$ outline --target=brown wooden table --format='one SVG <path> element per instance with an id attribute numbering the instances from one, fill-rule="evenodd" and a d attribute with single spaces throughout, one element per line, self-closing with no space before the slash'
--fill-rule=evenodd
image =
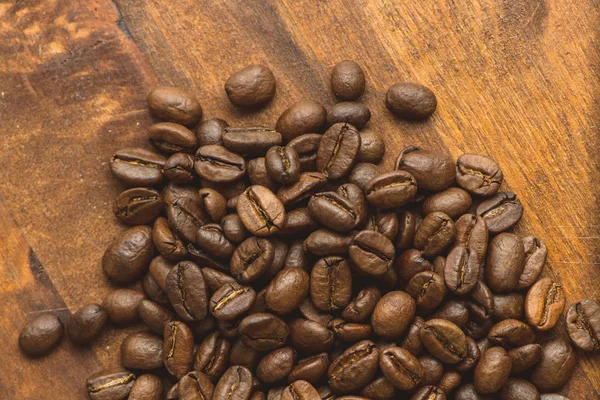
<path id="1" fill-rule="evenodd" d="M 82 304 L 100 301 L 110 289 L 98 263 L 109 240 L 122 229 L 111 213 L 111 202 L 120 189 L 112 180 L 107 165 L 110 154 L 120 146 L 146 145 L 146 132 L 151 122 L 144 101 L 149 88 L 158 84 L 186 86 L 200 98 L 207 116 L 223 117 L 235 125 L 271 125 L 285 108 L 301 97 L 312 97 L 330 107 L 334 101 L 327 87 L 331 67 L 343 59 L 356 59 L 366 70 L 369 85 L 364 100 L 374 113 L 370 125 L 385 135 L 388 167 L 401 146 L 416 144 L 458 155 L 463 152 L 481 152 L 499 160 L 505 174 L 505 187 L 518 193 L 527 211 L 517 232 L 538 235 L 546 241 L 550 254 L 546 274 L 561 279 L 570 302 L 589 297 L 600 298 L 598 191 L 599 44 L 599 0 L 492 0 L 402 1 L 380 0 L 218 0 L 115 0 L 7 0 L 0 2 L 0 280 L 2 293 L 0 311 L 0 399 L 83 399 L 85 378 L 99 368 L 119 363 L 118 339 L 126 332 L 109 329 L 90 349 L 78 349 L 66 342 L 46 359 L 27 360 L 17 350 L 19 328 L 38 314 L 52 309 L 65 319 Z M 271 66 L 278 80 L 277 96 L 269 106 L 257 113 L 242 113 L 229 104 L 222 85 L 230 73 L 254 61 Z M 428 123 L 407 123 L 394 119 L 383 106 L 385 90 L 392 82 L 417 81 L 435 89 L 440 108 Z M 598 399 L 600 391 L 600 355 L 584 355 L 564 392 L 574 399 Z"/>

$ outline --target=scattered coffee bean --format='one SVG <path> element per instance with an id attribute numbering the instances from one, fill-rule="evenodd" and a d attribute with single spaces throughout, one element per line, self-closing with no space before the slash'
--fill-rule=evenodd
<path id="1" fill-rule="evenodd" d="M 523 372 L 529 369 L 535 365 L 539 361 L 541 354 L 541 346 L 536 343 L 535 344 L 531 344 L 514 348 L 508 352 L 512 365 L 511 374 L 518 374 Z"/>
<path id="2" fill-rule="evenodd" d="M 144 298 L 144 294 L 139 291 L 131 289 L 116 289 L 108 294 L 103 300 L 102 307 L 111 322 L 116 325 L 129 325 L 138 321 L 138 308 L 140 303 Z"/>
<path id="3" fill-rule="evenodd" d="M 531 328 L 525 323 L 521 321 L 513 319 L 507 319 L 497 323 L 489 330 L 488 338 L 492 343 L 506 347 L 512 347 L 523 346 L 532 343 L 535 339 L 535 334 Z"/>
<path id="4" fill-rule="evenodd" d="M 237 212 L 244 225 L 249 232 L 258 236 L 269 236 L 277 232 L 285 226 L 286 218 L 286 213 L 282 202 L 268 188 L 258 185 L 254 185 L 245 190 L 239 197 L 237 205 Z"/>
<path id="5" fill-rule="evenodd" d="M 290 373 L 295 362 L 296 356 L 296 351 L 291 347 L 284 347 L 275 350 L 269 353 L 262 358 L 257 367 L 256 375 L 263 383 L 271 384 L 286 379 Z"/>
<path id="6" fill-rule="evenodd" d="M 20 332 L 18 342 L 22 351 L 29 356 L 33 357 L 37 357 L 45 355 L 51 352 L 60 342 L 64 335 L 64 326 L 60 319 L 54 315 L 50 314 L 42 314 L 25 326 Z"/>
<path id="7" fill-rule="evenodd" d="M 524 245 L 525 255 L 524 265 L 522 274 L 517 285 L 517 289 L 525 289 L 531 287 L 538 279 L 544 267 L 547 256 L 547 249 L 545 243 L 540 239 L 533 237 L 526 237 L 522 239 Z"/>
<path id="8" fill-rule="evenodd" d="M 292 382 L 300 380 L 305 380 L 312 384 L 317 384 L 326 373 L 329 366 L 329 358 L 328 354 L 324 352 L 299 360 L 293 367 L 288 376 L 288 382 Z"/>
<path id="9" fill-rule="evenodd" d="M 146 272 L 154 251 L 152 239 L 152 228 L 142 225 L 130 228 L 118 236 L 113 241 L 106 250 L 102 259 L 102 267 L 105 274 L 109 279 L 115 283 L 122 285 L 128 284 L 139 278 Z"/>
<path id="10" fill-rule="evenodd" d="M 472 202 L 470 195 L 466 191 L 459 188 L 449 188 L 441 192 L 436 193 L 427 198 L 423 203 L 423 214 L 427 215 L 434 212 L 442 212 L 454 219 L 456 219 L 466 213 L 470 209 Z"/>
<path id="11" fill-rule="evenodd" d="M 414 236 L 414 244 L 416 248 L 422 251 L 424 256 L 429 257 L 437 255 L 445 249 L 451 244 L 454 237 L 454 223 L 449 216 L 441 212 L 433 212 L 425 217 L 417 229 Z"/>
<path id="12" fill-rule="evenodd" d="M 435 94 L 428 88 L 422 85 L 414 83 L 398 83 L 390 86 L 386 94 L 386 107 L 397 116 L 402 118 L 414 120 L 423 120 L 429 117 L 435 110 L 437 106 L 437 100 Z"/>
<path id="13" fill-rule="evenodd" d="M 263 65 L 253 64 L 242 69 L 231 75 L 225 83 L 225 91 L 230 101 L 237 106 L 246 107 L 257 107 L 269 102 L 275 94 L 276 88 L 276 83 L 274 75 L 269 68 Z"/>
<path id="14" fill-rule="evenodd" d="M 456 180 L 458 185 L 462 188 L 475 195 L 486 197 L 496 194 L 503 180 L 503 174 L 497 163 L 490 158 L 482 155 L 470 154 L 464 154 L 458 158 L 456 165 Z"/>
<path id="15" fill-rule="evenodd" d="M 192 371 L 182 377 L 178 384 L 178 398 L 182 400 L 184 399 L 197 400 L 211 399 L 213 396 L 214 386 L 210 379 L 204 374 L 198 371 Z"/>
<path id="16" fill-rule="evenodd" d="M 449 290 L 456 295 L 464 295 L 469 293 L 475 286 L 479 280 L 480 272 L 479 255 L 474 251 L 468 248 L 457 246 L 450 251 L 446 259 L 444 270 L 444 280 Z"/>
<path id="17" fill-rule="evenodd" d="M 67 333 L 72 341 L 77 344 L 87 344 L 97 337 L 101 332 L 108 319 L 107 313 L 99 304 L 90 304 L 82 307 L 73 314 L 67 326 Z"/>
<path id="18" fill-rule="evenodd" d="M 408 172 L 413 175 L 417 182 L 419 189 L 436 192 L 446 189 L 452 185 L 455 181 L 455 169 L 454 164 L 450 158 L 443 154 L 426 150 L 413 146 L 409 146 L 402 150 L 396 160 L 395 167 L 396 170 L 402 170 Z"/>
<path id="19" fill-rule="evenodd" d="M 513 227 L 521 218 L 523 214 L 523 206 L 514 193 L 508 192 L 500 192 L 493 197 L 481 203 L 476 210 L 476 214 L 482 217 L 491 233 L 499 233 Z"/>
<path id="20" fill-rule="evenodd" d="M 362 129 L 367 124 L 371 117 L 371 113 L 368 107 L 364 103 L 348 101 L 349 102 L 341 102 L 336 104 L 328 114 L 328 122 L 331 126 L 336 123 L 347 123 L 358 129 Z"/>
<path id="21" fill-rule="evenodd" d="M 485 280 L 487 284 L 493 292 L 507 292 L 516 288 L 523 271 L 525 254 L 523 244 L 519 237 L 512 233 L 501 233 L 492 239 L 489 246 L 485 271 Z"/>
<path id="22" fill-rule="evenodd" d="M 199 148 L 195 155 L 195 161 L 194 168 L 197 174 L 202 178 L 215 183 L 226 183 L 235 181 L 240 179 L 246 174 L 246 165 L 244 159 L 239 155 L 231 151 L 224 147 L 217 145 L 208 145 Z"/>
<path id="23" fill-rule="evenodd" d="M 188 129 L 184 126 L 175 123 L 167 122 L 162 122 L 155 124 L 148 131 L 150 143 L 153 145 L 159 150 L 166 153 L 193 153 L 197 147 L 197 139 L 193 132 Z"/>
<path id="24" fill-rule="evenodd" d="M 322 137 L 317 154 L 317 169 L 327 178 L 333 180 L 341 178 L 349 173 L 357 156 L 360 145 L 360 136 L 356 128 L 349 124 L 345 123 L 336 123 L 329 128 Z"/>
<path id="25" fill-rule="evenodd" d="M 135 225 L 151 223 L 159 216 L 163 209 L 164 205 L 162 198 L 159 192 L 151 188 L 132 188 L 124 191 L 117 197 L 113 206 L 113 210 L 115 214 L 120 220 L 129 225 Z"/>
<path id="26" fill-rule="evenodd" d="M 304 99 L 297 102 L 283 112 L 277 121 L 275 129 L 282 135 L 284 143 L 288 142 L 301 135 L 312 133 L 321 133 L 326 126 L 327 113 L 323 105 L 313 100 Z"/>
<path id="27" fill-rule="evenodd" d="M 443 278 L 436 273 L 427 271 L 419 273 L 412 277 L 407 286 L 406 290 L 415 300 L 417 309 L 419 313 L 424 314 L 430 313 L 440 305 L 447 293 L 447 289 Z"/>
<path id="28" fill-rule="evenodd" d="M 186 321 L 200 321 L 206 317 L 208 310 L 208 292 L 202 271 L 198 265 L 192 262 L 186 261 L 182 261 L 172 268 L 167 277 L 166 284 L 166 291 L 169 298 L 174 309 L 180 317 Z"/>
<path id="29" fill-rule="evenodd" d="M 417 192 L 417 188 L 416 181 L 412 175 L 405 171 L 392 171 L 375 176 L 368 181 L 365 188 L 368 202 L 375 207 L 387 209 L 401 207 L 411 201 L 412 201 Z"/>
<path id="30" fill-rule="evenodd" d="M 157 369 L 163 366 L 163 341 L 160 337 L 150 333 L 144 332 L 140 332 L 129 335 L 125 338 L 121 345 L 121 363 L 126 368 L 133 369 L 148 370 Z"/>
<path id="31" fill-rule="evenodd" d="M 216 386 L 215 386 L 212 398 L 214 400 L 243 399 L 249 399 L 252 392 L 252 372 L 247 368 L 240 365 L 234 365 L 227 370 L 219 380 Z"/>
<path id="32" fill-rule="evenodd" d="M 245 314 L 251 308 L 255 301 L 256 297 L 256 293 L 253 288 L 246 286 L 242 286 L 235 282 L 225 284 L 215 291 L 210 300 L 210 312 L 219 320 L 231 321 Z"/>
<path id="33" fill-rule="evenodd" d="M 365 89 L 365 75 L 363 69 L 354 61 L 348 59 L 337 64 L 334 68 L 331 75 L 331 89 L 336 96 L 338 98 L 342 100 L 356 100 L 362 95 Z"/>
<path id="34" fill-rule="evenodd" d="M 224 147 L 233 152 L 239 154 L 243 154 L 253 156 L 264 156 L 268 149 L 274 146 L 279 146 L 282 142 L 281 134 L 273 129 L 261 127 L 237 128 L 226 127 L 224 130 L 222 137 Z"/>
<path id="35" fill-rule="evenodd" d="M 575 303 L 570 306 L 567 313 L 566 318 L 567 329 L 572 342 L 576 346 L 585 351 L 596 351 L 600 350 L 600 304 L 592 299 L 587 299 L 580 302 Z"/>
<path id="36" fill-rule="evenodd" d="M 289 329 L 286 323 L 281 319 L 273 314 L 265 313 L 257 313 L 246 317 L 240 322 L 239 333 L 243 341 L 249 346 L 261 351 L 266 351 L 275 349 L 282 346 L 287 340 L 289 333 Z"/>
<path id="37" fill-rule="evenodd" d="M 398 389 L 406 391 L 414 389 L 420 384 L 424 371 L 416 357 L 406 350 L 400 347 L 390 347 L 382 352 L 379 361 L 379 365 L 385 377 Z"/>
<path id="38" fill-rule="evenodd" d="M 210 145 L 222 145 L 222 135 L 225 128 L 229 126 L 227 122 L 219 118 L 211 118 L 201 123 L 196 130 L 196 134 L 199 147 Z"/>
<path id="39" fill-rule="evenodd" d="M 374 276 L 381 275 L 387 272 L 392 266 L 395 253 L 394 247 L 390 240 L 382 234 L 378 232 L 369 230 L 365 230 L 356 234 L 352 240 L 349 247 L 349 254 L 352 261 L 352 266 L 363 274 Z"/>
<path id="40" fill-rule="evenodd" d="M 158 87 L 151 91 L 148 96 L 148 104 L 151 114 L 155 117 L 162 120 L 188 126 L 193 126 L 201 119 L 203 112 L 202 107 L 195 97 L 182 89 L 174 87 Z"/>
<path id="41" fill-rule="evenodd" d="M 544 278 L 537 281 L 529 290 L 525 302 L 525 313 L 528 323 L 539 331 L 546 331 L 555 326 L 563 312 L 566 300 L 564 291 L 561 285 L 558 284 L 549 278 Z"/>

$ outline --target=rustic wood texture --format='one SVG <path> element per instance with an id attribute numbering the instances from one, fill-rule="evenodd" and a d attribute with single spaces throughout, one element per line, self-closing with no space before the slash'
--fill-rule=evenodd
<path id="1" fill-rule="evenodd" d="M 3 367 L 0 376 L 0 398 L 22 399 L 83 398 L 85 377 L 103 366 L 118 364 L 118 343 L 124 332 L 110 329 L 89 349 L 77 349 L 65 341 L 59 350 L 43 360 L 27 360 L 17 349 L 17 335 L 22 325 L 44 310 L 55 310 L 65 321 L 80 305 L 100 301 L 110 288 L 98 265 L 106 244 L 122 228 L 111 214 L 111 201 L 121 188 L 110 177 L 106 163 L 114 150 L 125 145 L 146 145 L 146 131 L 151 122 L 145 106 L 145 94 L 155 84 L 187 86 L 201 100 L 207 116 L 223 117 L 234 125 L 256 124 L 271 125 L 285 108 L 301 97 L 315 98 L 330 108 L 335 102 L 327 87 L 331 67 L 343 59 L 356 59 L 366 70 L 369 85 L 363 100 L 374 113 L 370 125 L 384 134 L 388 152 L 384 164 L 390 167 L 399 149 L 411 143 L 447 152 L 456 157 L 464 151 L 488 154 L 500 162 L 505 175 L 505 187 L 517 193 L 527 210 L 516 231 L 544 238 L 550 251 L 547 274 L 561 280 L 571 302 L 586 298 L 600 299 L 599 205 L 597 196 L 598 166 L 599 69 L 598 30 L 600 15 L 598 0 L 493 0 L 401 1 L 379 0 L 282 1 L 198 0 L 108 0 L 12 0 L 0 3 L 0 115 L 3 125 L 0 141 L 0 280 L 3 294 L 0 312 Z M 222 84 L 231 73 L 253 61 L 270 65 L 278 80 L 277 96 L 264 110 L 252 113 L 241 112 L 228 102 Z M 430 122 L 408 123 L 392 118 L 383 105 L 386 87 L 397 81 L 417 81 L 434 89 L 440 105 Z M 600 355 L 582 355 L 572 381 L 561 391 L 573 399 L 600 399 Z"/>

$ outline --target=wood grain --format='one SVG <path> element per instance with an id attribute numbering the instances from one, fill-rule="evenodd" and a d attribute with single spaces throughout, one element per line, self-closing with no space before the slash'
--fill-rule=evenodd
<path id="1" fill-rule="evenodd" d="M 274 1 L 116 0 L 118 11 L 110 1 L 32 0 L 0 3 L 0 114 L 5 128 L 0 138 L 1 177 L 0 182 L 0 250 L 4 306 L 0 312 L 0 335 L 9 350 L 0 350 L 8 365 L 0 376 L 0 391 L 26 398 L 49 399 L 52 392 L 66 398 L 81 398 L 84 378 L 97 367 L 118 364 L 118 352 L 110 349 L 123 333 L 110 330 L 86 353 L 65 344 L 51 357 L 33 362 L 22 357 L 15 345 L 19 327 L 35 313 L 46 308 L 61 308 L 64 317 L 85 303 L 99 301 L 110 288 L 99 270 L 98 262 L 109 239 L 121 229 L 110 212 L 110 202 L 119 189 L 108 174 L 107 161 L 112 151 L 126 145 L 143 144 L 150 119 L 144 106 L 147 90 L 157 83 L 189 87 L 201 100 L 207 116 L 223 117 L 235 125 L 258 124 L 271 125 L 285 108 L 301 97 L 315 98 L 330 108 L 335 102 L 328 89 L 329 71 L 341 59 L 356 59 L 366 70 L 369 86 L 363 99 L 374 115 L 369 125 L 384 134 L 388 151 L 385 163 L 389 168 L 400 148 L 410 143 L 444 151 L 456 157 L 463 152 L 487 153 L 500 162 L 505 174 L 505 187 L 517 193 L 527 210 L 517 232 L 544 238 L 550 251 L 547 274 L 561 279 L 570 302 L 589 297 L 600 298 L 598 173 L 599 59 L 597 30 L 600 4 L 597 0 L 519 0 L 393 2 L 389 0 Z M 278 80 L 277 96 L 265 109 L 255 113 L 241 112 L 228 102 L 222 84 L 232 72 L 252 62 L 270 65 Z M 429 85 L 437 94 L 440 108 L 428 123 L 408 123 L 393 118 L 382 105 L 386 88 L 394 82 L 408 80 Z M 573 399 L 600 399 L 600 355 L 583 355 L 572 382 L 562 391 Z M 48 381 L 48 371 L 59 371 L 60 384 Z M 42 270 L 43 280 L 34 278 Z"/>

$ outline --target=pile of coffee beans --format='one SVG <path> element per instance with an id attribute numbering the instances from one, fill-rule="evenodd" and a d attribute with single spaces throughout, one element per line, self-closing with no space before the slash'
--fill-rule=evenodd
<path id="1" fill-rule="evenodd" d="M 551 331 L 563 315 L 566 294 L 558 281 L 542 275 L 548 250 L 542 240 L 509 232 L 523 216 L 523 206 L 514 193 L 501 191 L 503 173 L 497 163 L 485 155 L 464 154 L 455 161 L 445 154 L 409 145 L 399 153 L 392 172 L 378 166 L 385 153 L 384 139 L 376 130 L 363 129 L 371 117 L 371 110 L 357 100 L 365 91 L 365 74 L 357 63 L 344 60 L 333 69 L 330 88 L 340 101 L 329 113 L 320 103 L 305 98 L 289 107 L 272 127 L 233 127 L 217 117 L 201 122 L 203 111 L 199 101 L 182 89 L 160 86 L 148 95 L 149 112 L 159 121 L 147 132 L 152 148 L 124 148 L 115 152 L 109 164 L 114 177 L 127 187 L 114 202 L 115 217 L 130 226 L 109 245 L 101 262 L 105 275 L 117 287 L 99 304 L 89 304 L 76 311 L 66 326 L 68 337 L 79 345 L 92 342 L 109 322 L 118 327 L 142 322 L 146 328 L 128 336 L 121 345 L 121 366 L 94 374 L 86 380 L 90 399 L 201 399 L 205 400 L 318 399 L 508 400 L 565 399 L 556 392 L 569 380 L 578 358 L 571 343 Z M 276 90 L 275 76 L 267 67 L 253 64 L 232 75 L 224 88 L 233 105 L 257 109 L 272 100 Z M 592 299 L 571 305 L 565 316 L 571 342 L 583 351 L 600 351 L 600 305 Z M 418 84 L 401 83 L 389 87 L 385 106 L 400 118 L 426 119 L 438 105 L 432 90 Z M 44 355 L 58 345 L 66 328 L 55 315 L 43 315 L 22 329 L 19 344 L 30 357 Z"/>

